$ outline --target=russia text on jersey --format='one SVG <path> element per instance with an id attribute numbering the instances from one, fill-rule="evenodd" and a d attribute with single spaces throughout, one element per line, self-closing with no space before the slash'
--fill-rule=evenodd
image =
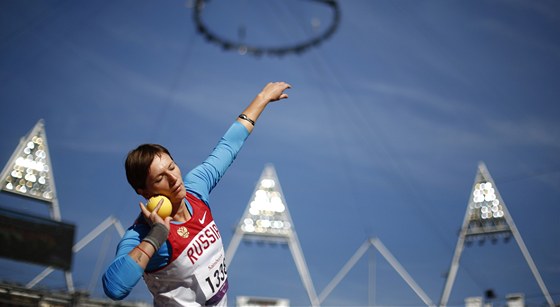
<path id="1" fill-rule="evenodd" d="M 218 241 L 221 237 L 220 233 L 214 221 L 212 221 L 191 241 L 187 248 L 187 256 L 193 265 L 203 253 L 211 246 Z"/>

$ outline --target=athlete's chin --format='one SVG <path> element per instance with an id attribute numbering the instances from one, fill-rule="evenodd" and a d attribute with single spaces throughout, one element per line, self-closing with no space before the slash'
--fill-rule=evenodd
<path id="1" fill-rule="evenodd" d="M 177 202 L 181 202 L 186 196 L 186 190 L 183 188 L 179 189 L 174 195 L 174 197 Z"/>
<path id="2" fill-rule="evenodd" d="M 182 202 L 182 201 L 186 196 L 186 191 L 185 187 L 181 184 L 169 192 L 169 197 L 172 201 L 173 203 L 177 203 Z"/>

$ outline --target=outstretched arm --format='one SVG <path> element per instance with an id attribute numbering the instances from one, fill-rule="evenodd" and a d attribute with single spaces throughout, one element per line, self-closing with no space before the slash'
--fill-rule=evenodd
<path id="1" fill-rule="evenodd" d="M 254 124 L 257 120 L 260 115 L 264 110 L 269 103 L 275 101 L 288 98 L 288 95 L 284 91 L 289 88 L 291 88 L 291 85 L 285 82 L 269 82 L 262 90 L 253 100 L 249 105 L 241 114 L 247 117 L 245 118 L 247 119 L 239 118 L 237 120 L 246 127 L 249 132 L 253 132 Z"/>
<path id="2" fill-rule="evenodd" d="M 237 118 L 237 123 L 234 123 L 222 138 L 214 150 L 204 162 L 189 172 L 185 177 L 184 183 L 190 191 L 196 193 L 203 201 L 208 202 L 209 193 L 216 185 L 225 173 L 228 168 L 233 162 L 248 136 L 254 128 L 253 122 L 255 122 L 270 102 L 288 98 L 288 95 L 284 91 L 292 86 L 284 82 L 271 82 L 266 85 L 241 114 L 247 119 Z"/>

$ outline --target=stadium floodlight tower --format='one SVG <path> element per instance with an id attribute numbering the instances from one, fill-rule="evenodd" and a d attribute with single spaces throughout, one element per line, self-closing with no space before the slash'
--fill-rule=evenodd
<path id="1" fill-rule="evenodd" d="M 440 301 L 440 306 L 446 306 L 449 298 L 459 265 L 459 261 L 462 253 L 465 242 L 480 239 L 482 240 L 488 237 L 495 240 L 498 236 L 506 236 L 513 235 L 522 253 L 549 305 L 554 306 L 553 301 L 525 244 L 498 190 L 496 185 L 484 163 L 480 161 L 468 205 L 457 243 L 452 262 Z"/>
<path id="2" fill-rule="evenodd" d="M 276 172 L 272 164 L 267 164 L 264 169 L 254 191 L 251 199 L 237 227 L 226 252 L 226 259 L 230 264 L 242 238 L 243 239 L 270 242 L 288 245 L 302 281 L 311 302 L 311 305 L 318 306 L 319 302 L 313 285 L 301 247 L 285 200 L 282 191 Z"/>
<path id="3" fill-rule="evenodd" d="M 124 235 L 124 229 L 117 219 L 110 216 L 82 239 L 74 245 L 74 225 L 62 223 L 56 190 L 44 122 L 41 118 L 35 125 L 31 131 L 23 138 L 0 174 L 1 186 L 2 191 L 13 193 L 20 196 L 41 201 L 49 206 L 51 220 L 45 224 L 29 224 L 40 219 L 36 217 L 24 216 L 28 224 L 23 226 L 23 231 L 34 232 L 40 232 L 48 238 L 32 244 L 25 243 L 16 254 L 17 258 L 7 250 L 20 242 L 16 242 L 8 240 L 9 248 L 0 251 L 0 255 L 17 260 L 49 265 L 25 286 L 29 289 L 32 288 L 57 268 L 64 269 L 67 288 L 70 293 L 74 292 L 73 280 L 71 271 L 72 255 L 78 252 L 109 227 L 114 226 L 121 237 Z M 3 218 L 3 221 L 11 221 L 25 215 L 21 214 L 16 215 L 12 212 L 8 217 Z M 40 257 L 36 255 L 35 249 L 41 249 Z M 54 241 L 57 244 L 48 244 Z"/>
<path id="4" fill-rule="evenodd" d="M 61 222 L 61 216 L 56 191 L 53 173 L 44 125 L 44 121 L 42 119 L 37 122 L 33 128 L 25 137 L 21 138 L 20 143 L 5 166 L 0 176 L 2 191 L 13 193 L 23 197 L 30 198 L 41 201 L 49 206 L 50 214 L 53 221 Z M 65 272 L 66 281 L 69 291 L 73 292 L 73 286 L 72 275 L 68 265 Z M 73 229 L 69 239 L 73 240 Z M 62 245 L 63 241 L 58 243 Z"/>
<path id="5" fill-rule="evenodd" d="M 57 221 L 61 220 L 60 212 L 49 154 L 46 135 L 43 120 L 39 120 L 27 136 L 21 139 L 18 146 L 3 170 L 0 176 L 2 183 L 1 187 L 3 191 L 14 193 L 22 196 L 36 199 L 44 202 L 49 206 L 51 218 Z"/>

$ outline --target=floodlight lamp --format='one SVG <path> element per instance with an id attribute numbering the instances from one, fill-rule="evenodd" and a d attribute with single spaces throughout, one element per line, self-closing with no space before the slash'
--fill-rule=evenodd
<path id="1" fill-rule="evenodd" d="M 272 168 L 267 167 L 258 182 L 252 198 L 247 207 L 246 213 L 238 226 L 242 233 L 252 236 L 266 238 L 263 240 L 283 240 L 290 237 L 292 233 L 292 227 L 287 207 L 281 191 L 280 185 Z"/>
<path id="2" fill-rule="evenodd" d="M 255 231 L 254 220 L 250 218 L 246 218 L 241 226 L 241 229 L 245 232 L 246 232 L 250 233 Z"/>
<path id="3" fill-rule="evenodd" d="M 252 215 L 259 215 L 260 211 L 258 208 L 251 206 L 249 209 L 249 213 Z"/>
<path id="4" fill-rule="evenodd" d="M 15 158 L 12 168 L 4 179 L 2 189 L 47 201 L 52 201 L 54 194 L 49 184 L 46 184 L 50 178 L 50 172 L 47 161 L 47 155 L 45 149 L 43 138 L 39 136 L 34 136 L 25 146 L 19 156 Z"/>
<path id="5" fill-rule="evenodd" d="M 285 206 L 283 202 L 280 194 L 276 191 L 267 191 L 260 189 L 255 192 L 255 195 L 253 201 L 251 201 L 249 211 L 253 215 L 266 214 L 267 211 L 271 214 L 284 212 Z"/>
<path id="6" fill-rule="evenodd" d="M 271 189 L 275 187 L 275 181 L 272 179 L 263 179 L 260 184 L 263 189 Z"/>
<path id="7" fill-rule="evenodd" d="M 258 211 L 250 212 L 252 216 L 245 218 L 240 226 L 242 231 L 249 233 L 262 234 L 275 235 L 279 235 L 284 236 L 288 235 L 291 230 L 291 223 L 286 220 L 283 220 L 280 213 L 273 213 L 269 211 Z"/>
<path id="8" fill-rule="evenodd" d="M 255 232 L 255 228 L 254 225 L 242 225 L 241 228 L 244 232 L 249 233 Z"/>
<path id="9" fill-rule="evenodd" d="M 503 207 L 500 202 L 497 198 L 496 192 L 491 182 L 480 182 L 475 184 L 473 192 L 473 198 L 474 206 L 470 206 L 471 216 L 471 220 L 476 220 L 480 219 L 484 220 L 495 219 L 499 219 L 504 217 Z"/>

